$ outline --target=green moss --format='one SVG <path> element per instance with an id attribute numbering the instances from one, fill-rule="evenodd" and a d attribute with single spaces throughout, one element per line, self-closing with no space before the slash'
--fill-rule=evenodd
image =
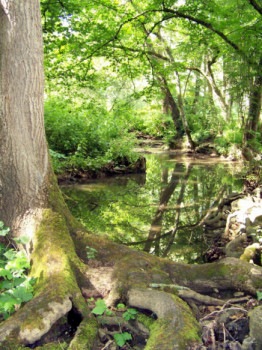
<path id="1" fill-rule="evenodd" d="M 180 342 L 183 343 L 183 339 L 185 341 L 184 345 L 186 345 L 191 342 L 197 342 L 201 340 L 201 334 L 200 327 L 187 303 L 185 302 L 175 295 L 172 296 L 176 304 L 180 306 L 181 310 L 180 312 L 182 316 L 184 324 L 183 328 L 177 333 L 177 337 L 180 338 Z"/>
<path id="2" fill-rule="evenodd" d="M 257 290 L 262 290 L 262 280 L 258 279 L 252 284 L 254 284 L 254 288 Z"/>
<path id="3" fill-rule="evenodd" d="M 68 344 L 64 342 L 65 343 L 60 343 L 61 342 L 57 343 L 54 343 L 46 344 L 42 346 L 37 347 L 36 350 L 64 350 L 68 349 Z"/>
<path id="4" fill-rule="evenodd" d="M 49 302 L 63 303 L 66 298 L 80 294 L 75 275 L 76 266 L 79 269 L 83 268 L 75 252 L 73 242 L 69 234 L 66 223 L 62 216 L 54 212 L 50 209 L 46 209 L 43 214 L 42 222 L 35 236 L 34 249 L 32 256 L 33 263 L 31 275 L 37 278 L 37 282 L 35 286 L 35 297 L 33 302 L 37 307 L 37 311 L 35 308 L 22 323 L 20 330 L 43 329 L 43 311 L 49 311 Z M 75 269 L 71 268 L 75 265 Z"/>
<path id="5" fill-rule="evenodd" d="M 173 349 L 173 343 L 171 340 L 172 336 L 166 331 L 168 327 L 169 323 L 169 321 L 168 320 L 158 319 L 150 328 L 150 337 L 147 342 L 146 346 L 144 350 L 155 350 L 156 348 L 156 344 L 161 344 L 161 348 L 164 350 L 170 349 L 171 350 Z"/>
<path id="6" fill-rule="evenodd" d="M 0 350 L 22 350 L 29 349 L 25 347 L 20 345 L 16 345 L 18 344 L 14 342 L 9 342 L 8 340 L 8 343 L 6 342 L 1 343 L 0 346 Z"/>
<path id="7" fill-rule="evenodd" d="M 74 273 L 72 269 L 72 262 L 79 266 L 78 258 L 76 255 L 73 242 L 70 236 L 64 219 L 58 214 L 47 208 L 44 213 L 41 225 L 36 234 L 35 248 L 32 257 L 33 262 L 36 261 L 32 268 L 31 274 L 35 277 L 37 277 L 36 289 L 36 293 L 39 294 L 48 289 L 51 294 L 50 285 L 54 284 L 54 294 L 62 299 L 76 288 L 76 281 Z"/>
<path id="8" fill-rule="evenodd" d="M 243 283 L 245 283 L 248 279 L 246 276 L 238 274 L 240 275 L 237 276 L 237 280 Z"/>
<path id="9" fill-rule="evenodd" d="M 137 316 L 137 318 L 138 322 L 142 323 L 145 326 L 150 330 L 153 325 L 155 322 L 155 321 L 152 317 L 146 316 L 146 315 L 142 313 L 138 313 Z"/>
<path id="10" fill-rule="evenodd" d="M 206 276 L 212 278 L 214 275 L 216 278 L 228 276 L 230 273 L 231 272 L 229 267 L 225 265 L 221 265 L 223 266 L 217 264 L 211 265 L 210 263 L 210 267 L 208 267 L 206 272 Z"/>
<path id="11" fill-rule="evenodd" d="M 82 322 L 78 328 L 77 332 L 74 339 L 72 341 L 70 345 L 70 349 L 75 350 L 91 350 L 93 346 L 95 340 L 97 336 L 98 330 L 98 326 L 97 322 L 95 318 L 90 318 L 83 321 Z"/>
<path id="12" fill-rule="evenodd" d="M 164 319 L 160 319 L 160 318 L 150 325 L 150 337 L 144 350 L 153 350 L 157 349 L 166 350 L 171 350 L 175 349 L 184 350 L 188 349 L 189 344 L 193 344 L 198 343 L 201 339 L 201 334 L 200 327 L 187 304 L 175 295 L 171 295 L 178 309 L 179 319 L 174 322 L 172 316 L 168 317 Z"/>

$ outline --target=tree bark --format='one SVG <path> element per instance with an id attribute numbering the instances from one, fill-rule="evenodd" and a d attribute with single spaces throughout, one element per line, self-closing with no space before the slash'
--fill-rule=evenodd
<path id="1" fill-rule="evenodd" d="M 19 223 L 27 211 L 28 216 L 33 216 L 33 210 L 43 204 L 44 200 L 43 194 L 50 169 L 44 129 L 43 106 L 44 77 L 43 68 L 43 51 L 39 1 L 34 0 L 22 1 L 7 1 L 1 0 L 0 23 L 0 51 L 1 55 L 0 68 L 0 150 L 1 157 L 0 168 L 0 196 L 1 218 L 7 226 L 18 229 Z"/>
<path id="2" fill-rule="evenodd" d="M 244 136 L 247 141 L 251 140 L 255 138 L 255 134 L 258 130 L 259 121 L 260 117 L 262 102 L 262 59 L 261 57 L 259 64 L 259 71 L 256 77 L 252 86 L 250 95 L 249 106 L 248 119 L 247 119 L 245 135 Z"/>
<path id="3" fill-rule="evenodd" d="M 181 120 L 181 117 L 179 109 L 176 102 L 173 97 L 166 80 L 163 76 L 159 76 L 159 81 L 161 85 L 161 89 L 164 93 L 165 94 L 164 105 L 164 112 L 168 113 L 169 109 L 170 110 L 172 118 L 175 128 L 177 134 L 180 138 L 183 134 L 183 124 Z"/>

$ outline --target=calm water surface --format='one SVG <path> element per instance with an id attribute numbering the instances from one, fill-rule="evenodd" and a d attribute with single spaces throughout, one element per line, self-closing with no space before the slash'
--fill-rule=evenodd
<path id="1" fill-rule="evenodd" d="M 241 192 L 242 184 L 240 173 L 241 165 L 234 162 L 223 162 L 217 159 L 194 160 L 184 157 L 176 157 L 171 154 L 152 154 L 146 155 L 147 163 L 147 173 L 128 176 L 122 176 L 90 181 L 85 184 L 77 184 L 61 187 L 67 198 L 67 203 L 75 217 L 84 223 L 89 230 L 99 235 L 106 235 L 112 240 L 132 246 L 137 249 L 142 249 L 160 256 L 166 256 L 175 261 L 194 262 L 201 262 L 202 255 L 206 248 L 204 231 L 203 227 L 197 225 L 209 210 L 216 207 L 216 200 L 222 196 L 224 197 L 233 192 Z"/>

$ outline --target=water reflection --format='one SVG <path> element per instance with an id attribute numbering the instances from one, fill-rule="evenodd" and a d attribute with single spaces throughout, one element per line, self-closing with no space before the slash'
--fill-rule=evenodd
<path id="1" fill-rule="evenodd" d="M 108 235 L 110 239 L 165 257 L 175 260 L 190 262 L 200 262 L 204 251 L 206 249 L 204 231 L 202 225 L 204 219 L 210 211 L 215 209 L 219 199 L 233 192 L 241 191 L 242 185 L 241 181 L 236 178 L 236 166 L 232 167 L 232 163 L 199 161 L 190 159 L 177 159 L 168 155 L 153 154 L 147 156 L 147 175 L 132 175 L 92 181 L 82 185 L 75 185 L 63 187 L 63 191 L 66 195 L 68 204 L 73 214 L 87 226 L 90 231 L 100 235 Z"/>

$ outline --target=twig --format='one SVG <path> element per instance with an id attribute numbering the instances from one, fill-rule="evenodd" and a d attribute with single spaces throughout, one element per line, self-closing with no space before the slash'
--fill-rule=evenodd
<path id="1" fill-rule="evenodd" d="M 105 350 L 109 348 L 108 347 L 114 342 L 113 340 L 109 340 L 101 350 Z"/>
<path id="2" fill-rule="evenodd" d="M 215 315 L 223 313 L 226 310 L 222 308 L 221 310 L 217 310 L 207 315 L 201 319 L 200 320 L 199 322 L 202 322 L 209 319 L 211 317 Z M 244 313 L 248 313 L 248 311 L 244 309 L 240 308 L 232 307 L 234 308 L 230 308 L 230 310 L 236 310 L 240 311 Z"/>

